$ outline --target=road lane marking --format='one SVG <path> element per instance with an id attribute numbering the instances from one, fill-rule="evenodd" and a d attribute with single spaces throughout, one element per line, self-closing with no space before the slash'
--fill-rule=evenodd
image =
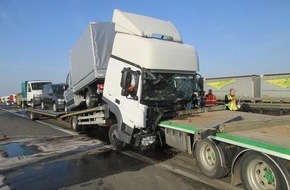
<path id="1" fill-rule="evenodd" d="M 40 124 L 46 125 L 52 128 L 63 132 L 68 134 L 76 136 L 79 135 L 78 133 L 68 130 L 62 128 L 55 125 L 49 124 L 42 121 L 37 120 L 34 122 L 42 123 Z"/>
<path id="2" fill-rule="evenodd" d="M 28 119 L 25 115 L 14 112 L 10 110 L 4 109 L 2 109 L 2 110 L 13 114 L 20 117 Z"/>
<path id="3" fill-rule="evenodd" d="M 34 121 L 50 127 L 56 130 L 66 133 L 70 135 L 74 135 L 75 136 L 79 135 L 78 133 L 68 130 L 62 128 L 55 125 L 49 124 L 42 121 L 35 120 L 37 121 Z M 10 113 L 23 118 L 29 119 L 29 118 L 22 114 L 17 113 L 10 110 L 2 109 L 2 110 Z"/>
<path id="4" fill-rule="evenodd" d="M 209 179 L 209 178 L 203 175 L 204 174 L 185 172 L 187 171 L 182 170 L 170 165 L 160 162 L 140 154 L 136 153 L 132 151 L 118 151 L 121 153 L 126 155 L 153 165 L 157 165 L 167 170 L 180 175 L 196 181 L 200 182 L 204 184 L 207 184 L 213 187 L 221 189 L 236 190 L 242 190 L 242 188 L 234 186 L 226 182 L 224 182 L 218 179 Z M 210 181 L 208 180 L 212 180 L 213 183 L 211 184 L 207 183 Z"/>

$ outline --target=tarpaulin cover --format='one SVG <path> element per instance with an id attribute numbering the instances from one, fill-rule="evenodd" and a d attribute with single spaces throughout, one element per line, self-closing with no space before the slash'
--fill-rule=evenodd
<path id="1" fill-rule="evenodd" d="M 105 78 L 106 71 L 110 56 L 111 56 L 112 48 L 115 35 L 114 24 L 112 23 L 90 23 L 89 27 L 85 31 L 72 49 L 71 48 L 70 56 L 72 80 L 73 87 L 75 92 L 80 90 L 87 85 L 98 79 Z"/>

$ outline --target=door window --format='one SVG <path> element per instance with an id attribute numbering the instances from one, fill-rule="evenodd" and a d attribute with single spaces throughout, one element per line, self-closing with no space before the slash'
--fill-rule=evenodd
<path id="1" fill-rule="evenodd" d="M 28 87 L 28 92 L 31 92 L 31 84 L 29 82 Z"/>

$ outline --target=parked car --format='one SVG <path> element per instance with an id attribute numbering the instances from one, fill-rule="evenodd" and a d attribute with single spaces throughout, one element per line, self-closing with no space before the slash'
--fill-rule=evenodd
<path id="1" fill-rule="evenodd" d="M 64 96 L 63 96 L 65 89 L 66 91 L 67 85 L 65 84 L 47 84 L 43 86 L 41 102 L 41 108 L 44 109 L 50 108 L 51 109 L 55 112 L 64 109 Z"/>
<path id="2" fill-rule="evenodd" d="M 10 100 L 8 100 L 7 102 L 6 100 L 6 105 L 9 106 L 13 105 L 15 103 Z"/>

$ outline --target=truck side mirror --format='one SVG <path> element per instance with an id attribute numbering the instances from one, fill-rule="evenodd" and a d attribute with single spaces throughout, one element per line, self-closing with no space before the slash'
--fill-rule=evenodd
<path id="1" fill-rule="evenodd" d="M 121 94 L 123 96 L 128 96 L 129 94 L 129 89 L 128 89 L 130 85 L 132 78 L 132 72 L 131 68 L 124 68 L 121 73 L 122 73 L 121 80 L 120 84 L 122 89 Z"/>
<path id="2" fill-rule="evenodd" d="M 203 91 L 204 85 L 204 78 L 200 77 L 198 80 L 198 82 L 197 82 L 199 87 L 201 88 L 199 89 Z"/>
<path id="3" fill-rule="evenodd" d="M 68 85 L 66 83 L 63 87 L 63 89 L 64 91 L 68 89 Z"/>

